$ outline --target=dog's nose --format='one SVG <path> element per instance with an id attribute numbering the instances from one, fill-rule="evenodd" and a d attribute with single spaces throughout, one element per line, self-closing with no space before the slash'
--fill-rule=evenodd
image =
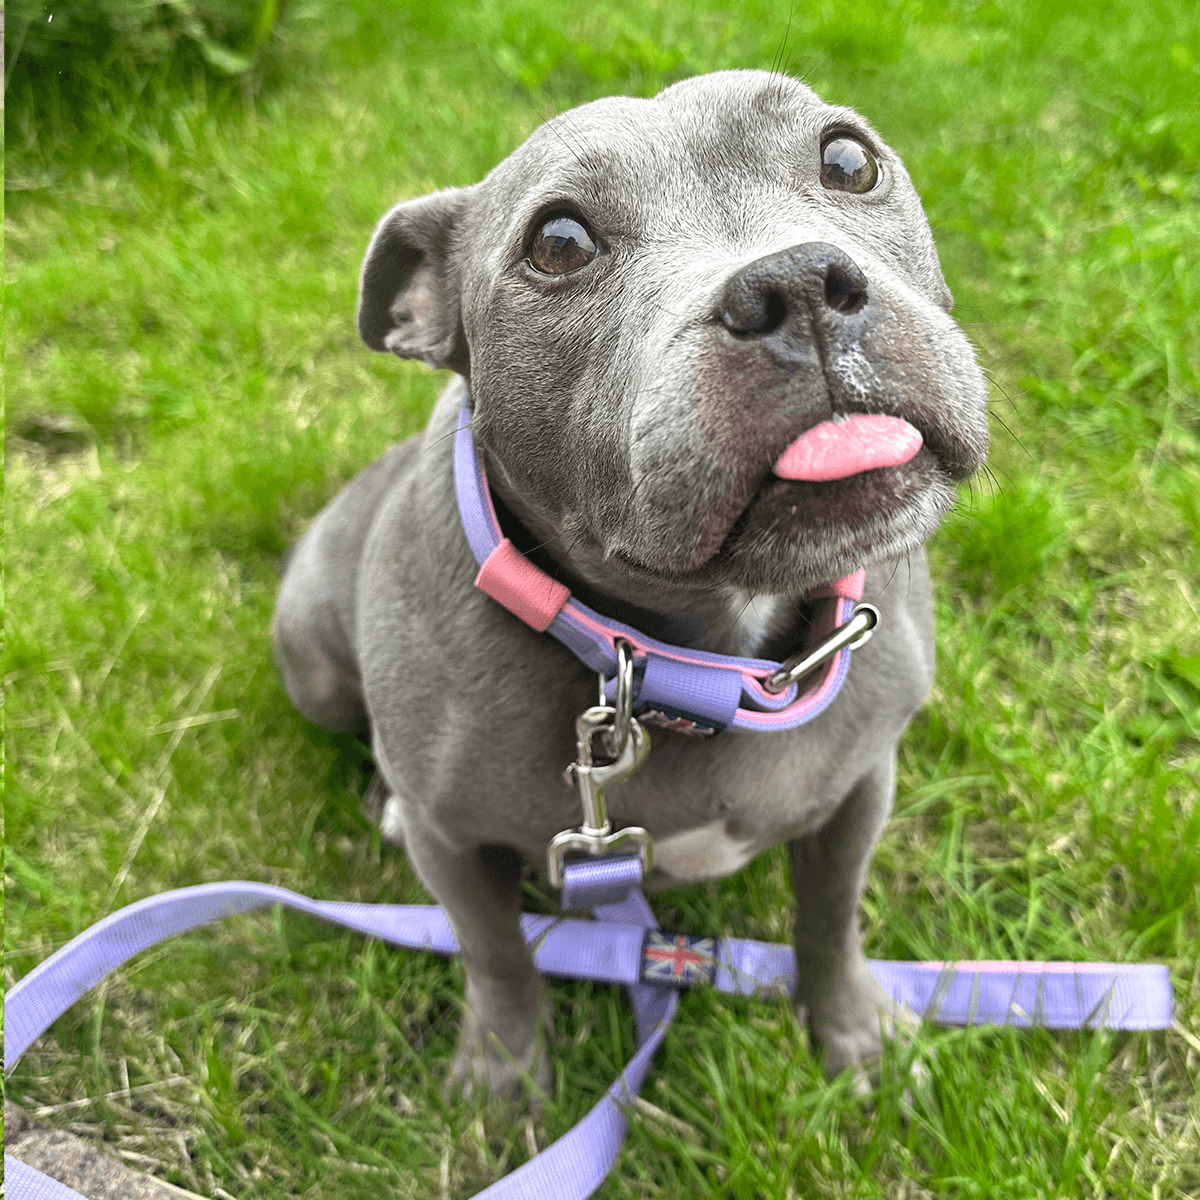
<path id="1" fill-rule="evenodd" d="M 720 307 L 722 324 L 738 337 L 764 337 L 779 332 L 789 332 L 788 327 L 797 323 L 801 334 L 812 321 L 827 329 L 841 325 L 846 316 L 859 312 L 868 303 L 867 280 L 860 268 L 844 251 L 829 243 L 809 242 L 762 257 L 742 268 L 727 284 Z"/>

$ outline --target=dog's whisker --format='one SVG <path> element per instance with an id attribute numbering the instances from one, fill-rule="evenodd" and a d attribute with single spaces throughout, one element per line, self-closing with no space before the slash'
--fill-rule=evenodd
<path id="1" fill-rule="evenodd" d="M 983 476 L 987 479 L 992 486 L 993 490 L 993 495 L 998 495 L 1002 498 L 1006 498 L 1003 488 L 996 473 L 990 465 L 984 464 L 982 471 Z"/>
<path id="2" fill-rule="evenodd" d="M 570 143 L 559 131 L 556 127 L 556 123 L 566 124 L 577 136 L 581 131 L 574 125 L 569 113 L 564 113 L 544 127 L 555 136 L 576 161 L 582 169 L 585 165 L 582 157 Z M 586 143 L 586 139 L 581 137 L 580 140 Z"/>
<path id="3" fill-rule="evenodd" d="M 998 377 L 991 371 L 984 369 L 984 374 L 1002 395 L 1015 411 L 1019 411 L 1016 401 Z"/>
<path id="4" fill-rule="evenodd" d="M 989 416 L 1001 426 L 1012 439 L 1014 443 L 1024 451 L 1032 461 L 1034 455 L 1025 447 L 1020 438 L 1006 422 L 993 410 L 989 410 Z"/>
<path id="5" fill-rule="evenodd" d="M 777 100 L 781 102 L 784 96 L 784 90 L 786 77 L 782 69 L 786 61 L 787 46 L 790 34 L 794 12 L 794 0 L 789 5 L 787 20 L 783 36 L 772 60 L 771 69 L 771 74 L 776 77 L 779 90 Z"/>
<path id="6" fill-rule="evenodd" d="M 900 559 L 895 559 L 892 563 L 892 569 L 887 578 L 881 590 L 886 591 L 890 586 L 898 570 Z"/>

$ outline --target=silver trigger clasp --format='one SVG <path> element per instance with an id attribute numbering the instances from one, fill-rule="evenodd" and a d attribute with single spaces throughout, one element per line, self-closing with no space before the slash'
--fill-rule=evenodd
<path id="1" fill-rule="evenodd" d="M 652 867 L 652 837 L 645 828 L 630 826 L 614 832 L 606 810 L 604 795 L 605 788 L 630 776 L 642 765 L 650 749 L 650 736 L 632 714 L 633 655 L 629 643 L 619 640 L 616 705 L 600 704 L 586 710 L 576 719 L 577 759 L 566 768 L 577 787 L 584 818 L 580 827 L 561 831 L 550 841 L 547 851 L 547 874 L 550 885 L 561 888 L 566 860 L 573 855 L 596 857 L 621 854 L 638 856 L 644 876 Z M 601 675 L 600 684 L 602 698 L 605 678 Z M 596 762 L 598 754 L 610 761 Z"/>

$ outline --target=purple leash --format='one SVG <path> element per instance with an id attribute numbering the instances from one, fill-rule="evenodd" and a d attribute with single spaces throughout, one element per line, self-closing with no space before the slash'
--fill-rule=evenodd
<path id="1" fill-rule="evenodd" d="M 525 913 L 521 924 L 527 940 L 536 943 L 535 963 L 546 974 L 625 984 L 633 1001 L 639 1046 L 620 1076 L 579 1124 L 534 1158 L 478 1195 L 489 1200 L 581 1200 L 591 1195 L 610 1170 L 626 1133 L 625 1115 L 679 1006 L 679 987 L 703 983 L 737 996 L 780 996 L 792 992 L 795 971 L 792 947 L 731 938 L 700 938 L 656 933 L 655 918 L 640 891 L 633 889 L 622 902 L 595 906 L 596 922 Z M 5 1001 L 5 1067 L 9 1071 L 36 1037 L 107 974 L 139 952 L 171 936 L 232 914 L 279 904 L 400 946 L 451 955 L 458 950 L 448 919 L 439 907 L 416 905 L 378 905 L 316 901 L 278 887 L 252 882 L 230 882 L 182 888 L 144 899 L 106 917 L 39 964 L 10 990 Z M 887 992 L 933 1022 L 950 1025 L 999 1024 L 1055 1028 L 1158 1029 L 1170 1027 L 1172 995 L 1166 966 L 1147 964 L 956 962 L 915 963 L 870 961 L 870 969 Z M 6 1193 L 10 1200 L 84 1200 L 75 1191 L 5 1155 Z M 586 871 L 598 864 L 585 862 L 567 868 Z"/>

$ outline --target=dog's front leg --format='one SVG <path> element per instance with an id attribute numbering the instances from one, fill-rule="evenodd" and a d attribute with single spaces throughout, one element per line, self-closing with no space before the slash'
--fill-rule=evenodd
<path id="1" fill-rule="evenodd" d="M 798 1019 L 807 1022 L 815 1040 L 822 1046 L 824 1071 L 831 1078 L 844 1069 L 862 1064 L 869 1068 L 881 1052 L 883 1039 L 894 1035 L 898 1026 L 912 1027 L 916 1018 L 903 1006 L 892 1001 L 874 979 L 863 956 L 858 921 L 858 907 L 871 852 L 892 808 L 895 784 L 895 758 L 889 754 L 888 761 L 860 780 L 822 829 L 788 842 L 792 876 L 797 905 L 794 939 L 797 964 L 797 987 L 793 1000 Z"/>
<path id="2" fill-rule="evenodd" d="M 531 951 L 520 931 L 520 855 L 504 847 L 451 848 L 430 832 L 409 832 L 405 834 L 406 850 L 422 882 L 445 909 L 461 949 L 465 975 L 465 1010 L 451 1079 L 469 1094 L 477 1086 L 499 1097 L 515 1094 L 530 1081 L 548 1095 L 552 1087 L 550 1067 L 539 1025 L 539 983 Z"/>

